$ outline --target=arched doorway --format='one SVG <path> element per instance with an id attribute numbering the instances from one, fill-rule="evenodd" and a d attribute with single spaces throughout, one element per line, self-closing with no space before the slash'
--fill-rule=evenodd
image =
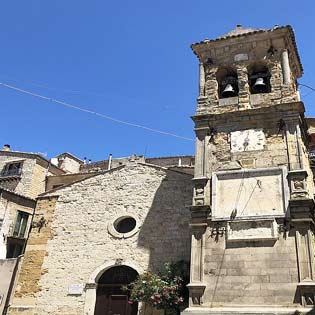
<path id="1" fill-rule="evenodd" d="M 129 298 L 128 293 L 122 290 L 122 286 L 129 284 L 137 278 L 138 274 L 135 270 L 130 267 L 122 265 L 113 267 L 105 271 L 99 279 L 97 283 L 96 297 L 95 310 L 94 315 L 137 315 L 138 307 L 137 303 L 129 304 L 127 299 Z"/>

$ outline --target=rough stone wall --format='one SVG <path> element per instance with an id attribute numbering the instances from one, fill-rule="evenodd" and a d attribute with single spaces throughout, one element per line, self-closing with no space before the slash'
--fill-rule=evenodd
<path id="1" fill-rule="evenodd" d="M 25 315 L 33 314 L 33 307 L 35 304 L 35 294 L 40 291 L 39 281 L 41 277 L 47 270 L 43 269 L 43 263 L 44 259 L 47 254 L 47 243 L 53 236 L 53 232 L 51 226 L 56 202 L 57 198 L 50 198 L 39 200 L 37 204 L 33 220 L 33 228 L 30 234 L 20 272 L 18 278 L 13 299 L 10 304 L 15 306 L 9 310 L 9 314 L 19 314 L 23 311 Z M 40 229 L 38 223 L 43 215 L 45 219 L 45 223 Z M 27 307 L 22 308 L 27 304 Z"/>
<path id="2" fill-rule="evenodd" d="M 44 192 L 45 192 L 46 180 L 47 169 L 37 164 L 35 164 L 33 170 L 33 171 L 30 188 L 28 194 L 29 197 L 35 198 L 40 194 Z"/>
<path id="3" fill-rule="evenodd" d="M 238 110 L 242 108 L 254 108 L 264 106 L 267 104 L 275 104 L 293 102 L 298 101 L 298 96 L 294 80 L 288 85 L 282 85 L 283 78 L 282 75 L 281 62 L 277 60 L 266 60 L 266 65 L 269 69 L 271 76 L 270 78 L 271 92 L 269 93 L 251 94 L 249 89 L 248 80 L 248 66 L 251 62 L 245 62 L 235 63 L 231 65 L 237 72 L 238 76 L 238 80 L 239 94 L 237 98 L 233 97 L 224 99 L 224 107 L 227 106 L 226 110 Z M 220 98 L 218 92 L 219 87 L 217 78 L 217 74 L 221 66 L 205 65 L 205 98 L 200 101 L 207 108 L 209 113 L 215 111 L 214 107 L 222 105 L 219 101 Z M 229 108 L 229 105 L 234 107 Z"/>
<path id="4" fill-rule="evenodd" d="M 191 176 L 140 164 L 130 164 L 125 167 L 100 174 L 67 187 L 51 193 L 60 195 L 54 210 L 54 201 L 47 198 L 39 200 L 34 221 L 37 222 L 42 213 L 47 221 L 45 227 L 39 232 L 33 229 L 28 245 L 18 284 L 10 314 L 18 314 L 18 304 L 27 306 L 29 297 L 35 297 L 32 303 L 36 304 L 38 310 L 35 314 L 65 314 L 83 314 L 85 299 L 85 294 L 74 296 L 68 295 L 68 288 L 70 284 L 77 283 L 85 284 L 95 269 L 104 264 L 119 260 L 123 263 L 135 265 L 139 273 L 149 268 L 156 270 L 162 266 L 164 262 L 184 259 L 189 260 L 190 254 L 190 240 L 188 223 L 189 219 L 189 211 L 187 207 L 191 201 L 192 190 L 191 183 Z M 139 232 L 128 238 L 117 238 L 108 233 L 108 226 L 115 217 L 128 213 L 136 216 L 140 227 Z"/>
<path id="5" fill-rule="evenodd" d="M 203 306 L 207 307 L 225 305 L 279 305 L 288 306 L 299 302 L 295 300 L 298 280 L 298 273 L 295 243 L 294 230 L 289 233 L 282 233 L 276 242 L 272 241 L 248 242 L 226 243 L 224 232 L 219 233 L 213 223 L 207 230 L 205 237 L 204 279 L 207 284 Z"/>
<path id="6" fill-rule="evenodd" d="M 209 163 L 208 176 L 211 177 L 211 172 L 219 170 L 232 169 L 244 167 L 247 168 L 255 168 L 274 167 L 288 164 L 287 153 L 285 138 L 285 134 L 283 130 L 279 130 L 279 124 L 280 116 L 276 113 L 267 120 L 265 114 L 252 115 L 252 113 L 244 114 L 233 118 L 233 120 L 229 116 L 213 121 L 213 126 L 216 130 L 216 134 L 209 140 L 207 148 L 208 152 L 207 153 Z M 259 128 L 263 128 L 266 139 L 263 150 L 238 152 L 231 152 L 231 147 L 230 134 L 231 130 L 250 129 L 256 129 Z M 246 162 L 250 164 L 242 164 Z"/>
<path id="7" fill-rule="evenodd" d="M 2 171 L 7 163 L 14 162 L 23 161 L 21 178 L 13 181 L 12 180 L 4 179 L 0 178 L 0 182 L 2 187 L 6 188 L 15 192 L 29 197 L 33 197 L 31 192 L 32 182 L 33 170 L 36 163 L 36 159 L 25 159 L 17 157 L 6 156 L 0 155 L 0 170 Z"/>

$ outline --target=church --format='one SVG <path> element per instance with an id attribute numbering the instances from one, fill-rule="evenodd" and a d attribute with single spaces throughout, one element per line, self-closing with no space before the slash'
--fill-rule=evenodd
<path id="1" fill-rule="evenodd" d="M 182 310 L 183 315 L 220 314 L 309 314 L 315 306 L 314 227 L 314 187 L 311 154 L 315 142 L 311 135 L 315 121 L 304 116 L 305 109 L 299 94 L 297 80 L 303 73 L 292 26 L 276 26 L 270 29 L 251 29 L 238 25 L 234 30 L 215 39 L 194 43 L 191 47 L 199 62 L 199 88 L 194 117 L 196 141 L 195 157 L 187 156 L 149 159 L 141 156 L 133 156 L 123 159 L 113 159 L 87 164 L 69 153 L 62 154 L 50 161 L 35 155 L 6 150 L 0 151 L 0 161 L 6 176 L 0 180 L 0 186 L 6 194 L 15 194 L 29 207 L 30 221 L 18 213 L 19 229 L 13 221 L 13 231 L 23 232 L 25 244 L 11 250 L 11 258 L 19 257 L 20 261 L 12 275 L 3 314 L 46 315 L 150 315 L 156 312 L 145 305 L 128 305 L 128 295 L 121 289 L 147 270 L 159 270 L 165 262 L 190 261 L 189 306 Z M 35 170 L 29 172 L 30 180 L 22 185 L 27 165 Z M 3 253 L 9 246 L 2 243 Z"/>

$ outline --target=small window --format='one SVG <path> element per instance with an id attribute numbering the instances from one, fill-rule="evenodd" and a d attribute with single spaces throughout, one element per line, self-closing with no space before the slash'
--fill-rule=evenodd
<path id="1" fill-rule="evenodd" d="M 18 211 L 17 218 L 14 227 L 13 236 L 16 237 L 21 238 L 25 238 L 25 234 L 29 215 L 28 213 L 22 211 Z"/>
<path id="2" fill-rule="evenodd" d="M 113 236 L 116 238 L 123 238 L 125 239 L 131 237 L 139 232 L 140 227 L 140 223 L 139 219 L 136 215 L 129 212 L 128 213 L 124 212 L 124 213 L 117 214 L 112 220 L 108 222 L 108 232 Z"/>
<path id="3" fill-rule="evenodd" d="M 21 175 L 22 166 L 22 162 L 13 162 L 15 163 L 10 163 L 6 164 L 3 171 L 2 172 L 2 176 L 17 176 Z"/>
<path id="4" fill-rule="evenodd" d="M 136 221 L 134 218 L 130 217 L 124 217 L 126 218 L 118 219 L 114 224 L 114 226 L 117 232 L 120 233 L 127 233 L 132 231 L 136 226 Z"/>

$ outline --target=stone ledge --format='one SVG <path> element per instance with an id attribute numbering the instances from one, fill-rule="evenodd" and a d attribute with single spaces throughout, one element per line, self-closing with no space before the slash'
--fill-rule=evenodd
<path id="1" fill-rule="evenodd" d="M 274 307 L 270 306 L 270 307 L 257 306 L 257 307 L 236 306 L 234 307 L 212 307 L 214 308 L 206 307 L 190 307 L 181 312 L 182 315 L 202 315 L 206 314 L 213 315 L 229 315 L 233 314 L 244 315 L 263 315 L 267 314 L 276 315 L 285 315 L 300 314 L 298 315 L 307 314 L 315 314 L 315 312 L 310 311 L 310 308 L 298 307 Z"/>

